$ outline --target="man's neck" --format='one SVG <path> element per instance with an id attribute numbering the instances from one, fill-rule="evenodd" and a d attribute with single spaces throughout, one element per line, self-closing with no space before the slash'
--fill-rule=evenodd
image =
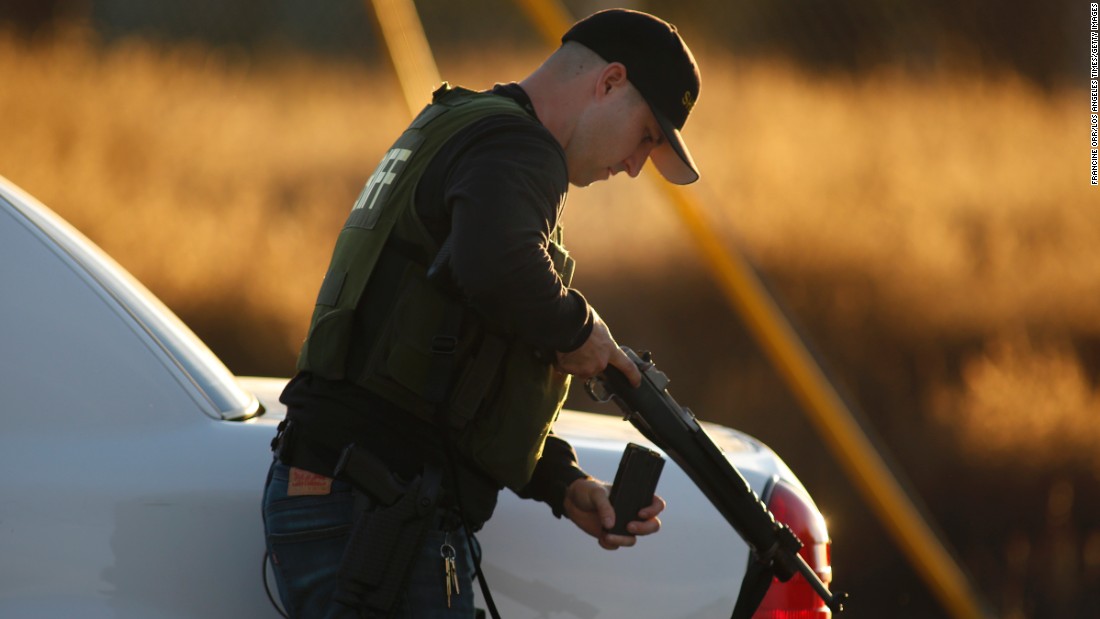
<path id="1" fill-rule="evenodd" d="M 551 83 L 536 72 L 519 83 L 528 95 L 537 116 L 542 123 L 564 149 L 569 145 L 576 123 L 576 115 L 572 108 L 571 102 L 562 96 L 562 89 L 560 85 Z"/>

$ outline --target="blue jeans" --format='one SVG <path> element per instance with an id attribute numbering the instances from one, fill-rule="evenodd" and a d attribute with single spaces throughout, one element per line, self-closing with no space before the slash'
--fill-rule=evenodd
<path id="1" fill-rule="evenodd" d="M 338 585 L 337 575 L 351 527 L 357 516 L 357 505 L 371 510 L 369 499 L 361 496 L 346 482 L 333 480 L 330 494 L 306 496 L 287 496 L 290 467 L 275 460 L 270 468 L 263 498 L 263 513 L 266 540 L 281 601 L 291 618 L 318 619 L 358 618 L 358 612 L 333 600 Z M 473 592 L 473 565 L 464 530 L 444 531 L 434 526 L 429 530 L 419 556 L 414 562 L 406 591 L 399 597 L 393 617 L 413 619 L 469 619 L 474 617 Z M 448 609 L 441 549 L 445 541 L 455 549 L 460 594 L 453 595 Z M 441 514 L 437 522 L 444 521 Z"/>

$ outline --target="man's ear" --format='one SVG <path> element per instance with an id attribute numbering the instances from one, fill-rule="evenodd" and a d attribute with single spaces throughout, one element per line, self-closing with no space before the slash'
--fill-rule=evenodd
<path id="1" fill-rule="evenodd" d="M 616 62 L 611 62 L 603 69 L 599 75 L 597 86 L 596 98 L 600 99 L 608 94 L 615 88 L 625 86 L 627 82 L 627 75 L 626 68 L 622 63 Z"/>

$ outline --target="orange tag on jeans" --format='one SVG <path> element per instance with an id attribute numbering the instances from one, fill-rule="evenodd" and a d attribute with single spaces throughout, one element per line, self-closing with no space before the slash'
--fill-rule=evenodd
<path id="1" fill-rule="evenodd" d="M 295 467 L 291 467 L 287 493 L 288 496 L 326 495 L 331 492 L 332 478 L 314 473 Z"/>

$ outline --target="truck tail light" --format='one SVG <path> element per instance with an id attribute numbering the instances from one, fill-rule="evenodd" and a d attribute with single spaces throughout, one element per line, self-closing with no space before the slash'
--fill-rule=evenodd
<path id="1" fill-rule="evenodd" d="M 800 490 L 778 479 L 765 491 L 764 498 L 768 507 L 778 521 L 787 524 L 803 543 L 800 554 L 819 577 L 824 584 L 828 585 L 832 579 L 829 536 L 824 519 L 812 501 Z M 832 615 L 830 610 L 801 575 L 797 574 L 785 583 L 773 578 L 772 584 L 752 619 L 830 619 Z"/>

